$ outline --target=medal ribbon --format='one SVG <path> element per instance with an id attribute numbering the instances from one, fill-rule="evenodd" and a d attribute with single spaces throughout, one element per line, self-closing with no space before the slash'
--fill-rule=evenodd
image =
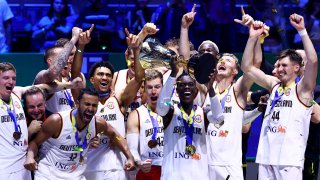
<path id="1" fill-rule="evenodd" d="M 224 97 L 220 100 L 221 105 L 222 109 L 223 111 L 224 109 L 225 103 L 227 99 L 227 97 L 229 93 L 232 86 L 232 84 L 230 84 L 228 88 L 228 90 Z"/>
<path id="2" fill-rule="evenodd" d="M 103 93 L 99 93 L 99 98 L 103 98 L 106 97 L 110 95 L 110 90 L 109 92 Z"/>
<path id="3" fill-rule="evenodd" d="M 290 87 L 300 81 L 300 77 L 298 75 L 297 78 L 296 77 L 295 82 L 292 82 L 288 87 L 284 87 L 284 88 L 280 85 L 277 89 L 275 93 L 274 99 L 273 99 L 271 103 L 271 107 L 269 113 L 270 114 L 277 103 L 281 98 L 283 95 L 284 94 L 288 91 Z M 280 95 L 278 94 L 281 93 Z"/>
<path id="4" fill-rule="evenodd" d="M 3 105 L 5 105 L 7 109 L 7 111 L 10 117 L 14 124 L 15 132 L 21 133 L 20 127 L 19 127 L 16 119 L 16 115 L 14 105 L 13 107 L 12 97 L 10 96 L 9 108 L 6 104 L 3 103 L 2 99 L 0 99 L 0 103 L 1 107 Z"/>
<path id="5" fill-rule="evenodd" d="M 74 103 L 69 92 L 67 91 L 69 90 L 64 90 L 64 94 L 67 100 L 70 107 L 73 108 L 74 107 Z"/>
<path id="6" fill-rule="evenodd" d="M 184 110 L 180 104 L 178 105 L 179 107 L 183 118 L 183 122 L 185 130 L 187 145 L 192 145 L 193 134 L 194 128 L 194 122 L 195 110 L 195 106 L 193 106 L 192 110 L 189 116 L 187 114 Z"/>
<path id="7" fill-rule="evenodd" d="M 82 154 L 84 149 L 86 149 L 88 145 L 88 141 L 90 137 L 90 126 L 88 125 L 86 129 L 86 135 L 82 144 L 81 146 L 80 144 L 79 133 L 77 127 L 76 121 L 75 119 L 77 110 L 74 110 L 72 113 L 72 120 L 73 132 L 75 133 L 75 137 L 77 145 L 77 147 L 73 150 L 80 152 L 80 158 L 83 158 Z"/>
<path id="8" fill-rule="evenodd" d="M 148 112 L 152 122 L 153 127 L 153 131 L 152 140 L 154 141 L 156 139 L 158 127 L 159 127 L 158 122 L 158 114 L 157 114 L 151 110 L 150 106 L 148 104 L 147 106 Z M 154 117 L 152 114 L 156 114 L 156 120 Z"/>

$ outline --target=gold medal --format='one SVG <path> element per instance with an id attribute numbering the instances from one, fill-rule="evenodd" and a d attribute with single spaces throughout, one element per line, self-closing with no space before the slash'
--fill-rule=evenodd
<path id="1" fill-rule="evenodd" d="M 19 140 L 21 137 L 21 132 L 15 132 L 14 131 L 13 136 L 15 140 Z"/>
<path id="2" fill-rule="evenodd" d="M 193 155 L 196 151 L 196 147 L 193 145 L 187 145 L 185 149 L 186 154 Z"/>
<path id="3" fill-rule="evenodd" d="M 157 141 L 155 140 L 149 140 L 148 143 L 148 147 L 151 148 L 155 148 L 157 145 Z"/>

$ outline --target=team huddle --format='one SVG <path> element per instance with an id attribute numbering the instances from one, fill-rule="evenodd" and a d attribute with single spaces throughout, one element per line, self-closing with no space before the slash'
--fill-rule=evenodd
<path id="1" fill-rule="evenodd" d="M 1 118 L 0 131 L 0 179 L 16 180 L 79 179 L 97 180 L 104 179 L 140 179 L 210 179 L 214 180 L 235 179 L 243 179 L 241 135 L 243 128 L 247 127 L 262 113 L 263 118 L 256 160 L 259 165 L 259 179 L 301 179 L 304 161 L 304 154 L 308 137 L 310 121 L 320 123 L 319 106 L 313 100 L 313 94 L 316 84 L 318 62 L 316 52 L 305 28 L 304 17 L 293 13 L 289 18 L 290 23 L 297 31 L 302 39 L 304 50 L 287 49 L 280 52 L 271 75 L 268 75 L 260 69 L 262 58 L 261 44 L 268 35 L 269 28 L 262 21 L 256 21 L 242 9 L 242 19 L 234 21 L 248 27 L 249 35 L 240 65 L 236 56 L 229 53 L 219 54 L 219 47 L 210 40 L 205 40 L 195 52 L 189 41 L 188 32 L 196 14 L 194 5 L 191 11 L 182 17 L 180 38 L 167 44 L 166 47 L 176 53 L 171 58 L 169 66 L 144 69 L 140 61 L 141 45 L 147 36 L 155 34 L 160 30 L 152 23 L 146 23 L 138 35 L 131 34 L 126 30 L 128 48 L 125 53 L 128 68 L 114 73 L 114 67 L 107 61 L 97 62 L 91 66 L 88 79 L 92 87 L 86 87 L 86 79 L 81 72 L 83 54 L 91 39 L 90 35 L 94 27 L 84 31 L 77 27 L 72 28 L 72 39 L 59 39 L 54 46 L 45 51 L 45 61 L 49 68 L 38 72 L 32 86 L 24 87 L 16 86 L 16 70 L 10 62 L 0 62 L 0 114 Z M 182 61 L 187 61 L 194 55 L 209 54 L 218 60 L 206 83 L 200 85 Z M 254 103 L 250 87 L 255 83 L 267 90 L 270 95 L 258 97 L 259 108 L 247 112 L 244 107 Z M 244 74 L 236 80 L 240 67 Z"/>

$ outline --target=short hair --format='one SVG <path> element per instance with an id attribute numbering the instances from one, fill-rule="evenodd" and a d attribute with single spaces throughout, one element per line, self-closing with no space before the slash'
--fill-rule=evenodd
<path id="1" fill-rule="evenodd" d="M 148 81 L 153 80 L 157 78 L 160 78 L 161 82 L 162 85 L 163 83 L 163 77 L 162 73 L 155 69 L 149 69 L 145 71 L 145 81 Z"/>
<path id="2" fill-rule="evenodd" d="M 174 37 L 175 38 L 172 38 L 166 41 L 165 46 L 167 48 L 171 46 L 179 46 L 179 43 L 180 39 L 178 39 Z M 192 42 L 190 40 L 189 43 L 190 51 L 193 51 L 194 50 L 194 46 Z"/>
<path id="3" fill-rule="evenodd" d="M 58 48 L 63 48 L 63 45 L 62 47 L 60 46 L 53 46 L 47 49 L 46 50 L 44 56 L 44 63 L 47 64 L 48 64 L 47 61 L 48 58 L 56 54 L 55 50 Z"/>
<path id="4" fill-rule="evenodd" d="M 228 56 L 234 59 L 235 60 L 236 68 L 239 69 L 240 69 L 240 66 L 238 58 L 233 54 L 229 53 L 223 53 L 221 57 L 220 56 L 220 60 L 223 56 Z"/>
<path id="5" fill-rule="evenodd" d="M 88 87 L 81 89 L 78 97 L 78 101 L 80 101 L 83 97 L 84 94 L 86 94 L 99 97 L 99 94 L 97 90 L 92 87 Z"/>
<path id="6" fill-rule="evenodd" d="M 65 47 L 63 46 L 69 42 L 69 39 L 65 38 L 60 38 L 56 41 L 55 46 L 60 47 Z"/>
<path id="7" fill-rule="evenodd" d="M 34 95 L 40 93 L 43 97 L 44 101 L 46 101 L 46 97 L 44 91 L 42 89 L 35 86 L 32 86 L 26 90 L 22 95 L 21 100 L 22 98 L 22 103 L 25 108 L 26 104 L 26 97 L 29 96 Z"/>
<path id="8" fill-rule="evenodd" d="M 195 82 L 197 81 L 188 74 L 189 73 L 184 72 L 179 76 L 178 76 L 176 80 L 177 84 L 181 81 L 182 77 L 187 76 L 188 76 Z"/>
<path id="9" fill-rule="evenodd" d="M 297 50 L 291 49 L 288 49 L 281 51 L 279 55 L 277 56 L 277 60 L 280 60 L 286 57 L 290 57 L 289 58 L 290 61 L 295 63 L 301 66 L 302 66 L 302 62 L 303 60 L 299 53 L 297 52 L 295 51 Z"/>
<path id="10" fill-rule="evenodd" d="M 217 45 L 213 42 L 209 40 L 207 40 L 203 41 L 200 45 L 199 44 L 198 51 L 200 51 L 200 47 L 205 44 L 207 43 L 213 46 L 215 51 L 218 53 L 219 53 L 219 49 Z"/>
<path id="11" fill-rule="evenodd" d="M 108 68 L 111 72 L 112 77 L 114 73 L 114 68 L 112 64 L 106 61 L 102 60 L 102 61 L 94 63 L 91 67 L 90 71 L 89 72 L 89 76 L 90 78 L 93 77 L 96 70 L 98 68 L 99 68 L 103 67 Z"/>
<path id="12" fill-rule="evenodd" d="M 16 69 L 15 69 L 14 65 L 8 62 L 3 62 L 1 63 L 0 64 L 0 72 L 4 72 L 12 70 L 13 71 L 16 73 Z"/>

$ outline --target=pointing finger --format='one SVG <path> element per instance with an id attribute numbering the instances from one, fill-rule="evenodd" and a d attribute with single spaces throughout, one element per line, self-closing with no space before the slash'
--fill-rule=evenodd
<path id="1" fill-rule="evenodd" d="M 92 32 L 94 28 L 94 24 L 92 24 L 89 30 L 91 34 L 91 32 Z"/>
<path id="2" fill-rule="evenodd" d="M 195 12 L 196 4 L 194 4 L 192 8 L 191 12 Z"/>
<path id="3" fill-rule="evenodd" d="M 127 36 L 128 38 L 130 34 L 127 28 L 125 28 L 125 32 Z"/>
<path id="4" fill-rule="evenodd" d="M 241 7 L 241 11 L 242 15 L 245 15 L 245 12 L 242 5 Z"/>

